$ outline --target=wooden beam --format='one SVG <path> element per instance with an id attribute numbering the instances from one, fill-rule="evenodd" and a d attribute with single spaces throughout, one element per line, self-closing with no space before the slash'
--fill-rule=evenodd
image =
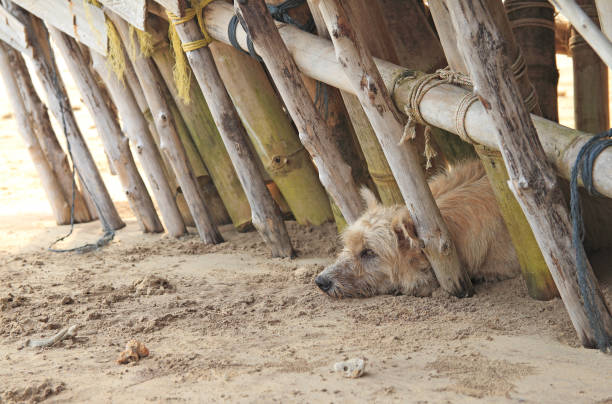
<path id="1" fill-rule="evenodd" d="M 279 33 L 296 64 L 304 74 L 333 86 L 352 93 L 354 92 L 342 70 L 342 66 L 337 62 L 333 46 L 330 41 L 302 31 L 292 26 L 279 24 Z M 569 179 L 571 169 L 579 149 L 593 136 L 587 133 L 574 130 L 532 114 L 532 119 L 535 125 L 548 160 L 562 177 Z M 469 92 L 454 85 L 443 84 L 435 87 L 427 92 L 420 104 L 420 111 L 425 121 L 429 124 L 457 134 L 458 130 L 456 117 L 459 103 Z M 493 123 L 480 102 L 475 102 L 468 110 L 465 117 L 465 129 L 470 140 L 499 151 Z M 227 26 L 234 13 L 231 6 L 222 2 L 214 2 L 208 5 L 204 14 L 206 29 L 213 38 L 228 44 Z M 609 174 L 612 170 L 612 150 L 606 149 L 594 163 L 594 184 L 597 191 L 612 199 L 612 178 Z M 393 88 L 396 79 L 406 68 L 375 58 L 376 64 L 388 88 Z M 401 109 L 408 104 L 410 91 L 414 84 L 414 80 L 405 80 L 396 89 L 394 96 L 397 105 Z M 239 43 L 246 50 L 246 35 L 240 26 L 236 35 Z M 420 72 L 415 72 L 415 79 L 420 76 Z"/>
<path id="2" fill-rule="evenodd" d="M 459 48 L 473 81 L 477 94 L 494 124 L 497 138 L 510 178 L 509 184 L 527 217 L 582 344 L 587 347 L 594 347 L 599 342 L 599 338 L 581 301 L 576 275 L 577 261 L 571 239 L 572 228 L 567 207 L 556 175 L 546 160 L 545 154 L 514 77 L 508 74 L 512 61 L 505 52 L 504 39 L 492 18 L 486 0 L 457 0 L 448 3 L 451 18 L 457 34 Z M 600 315 L 602 329 L 607 343 L 612 335 L 612 317 L 600 291 L 590 265 L 587 260 L 586 276 L 590 284 L 595 286 L 594 309 Z"/>
<path id="3" fill-rule="evenodd" d="M 29 45 L 26 30 L 23 24 L 14 17 L 4 8 L 0 6 L 0 39 L 23 54 L 32 57 L 32 50 Z"/>
<path id="4" fill-rule="evenodd" d="M 100 8 L 83 1 L 49 0 L 10 0 L 13 2 L 43 20 L 47 24 L 55 27 L 82 43 L 102 54 L 106 56 L 107 48 L 107 33 L 104 13 Z"/>
<path id="5" fill-rule="evenodd" d="M 280 210 L 274 201 L 266 186 L 258 166 L 247 142 L 247 135 L 219 74 L 210 50 L 205 46 L 185 53 L 215 122 L 250 204 L 253 224 L 272 252 L 272 256 L 285 257 L 294 257 L 294 252 Z M 191 20 L 174 26 L 182 43 L 189 43 L 203 39 L 202 33 L 195 20 Z"/>
<path id="6" fill-rule="evenodd" d="M 424 173 L 419 163 L 419 158 L 415 147 L 410 140 L 402 141 L 404 129 L 404 120 L 399 114 L 370 53 L 363 43 L 360 34 L 353 29 L 350 22 L 352 17 L 351 10 L 339 0 L 320 0 L 319 5 L 336 51 L 336 56 L 362 105 L 372 125 L 402 194 L 415 225 L 417 234 L 424 244 L 423 250 L 431 265 L 441 286 L 448 292 L 456 296 L 470 296 L 473 292 L 473 287 L 465 269 L 461 267 L 456 248 L 427 183 Z"/>
<path id="7" fill-rule="evenodd" d="M 609 40 L 612 40 L 612 3 L 608 0 L 595 0 L 596 5 L 600 23 L 603 33 L 607 36 Z"/>
<path id="8" fill-rule="evenodd" d="M 145 30 L 147 10 L 146 0 L 99 0 L 104 6 L 116 13 L 129 23 L 131 25 L 143 31 Z"/>
<path id="9" fill-rule="evenodd" d="M 176 15 L 183 16 L 186 8 L 187 8 L 185 0 L 154 0 L 158 5 L 162 7 L 166 10 Z"/>

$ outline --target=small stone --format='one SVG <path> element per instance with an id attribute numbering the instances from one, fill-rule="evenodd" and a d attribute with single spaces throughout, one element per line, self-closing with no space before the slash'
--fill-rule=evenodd
<path id="1" fill-rule="evenodd" d="M 74 299 L 70 296 L 66 296 L 62 299 L 61 304 L 64 305 L 69 305 L 74 303 Z"/>
<path id="2" fill-rule="evenodd" d="M 334 366 L 334 370 L 337 372 L 342 373 L 343 376 L 347 378 L 357 378 L 361 377 L 364 373 L 365 369 L 365 360 L 360 358 L 354 358 L 349 360 L 335 363 Z"/>

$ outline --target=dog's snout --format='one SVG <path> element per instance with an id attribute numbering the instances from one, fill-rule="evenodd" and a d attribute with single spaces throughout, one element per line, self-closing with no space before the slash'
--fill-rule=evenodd
<path id="1" fill-rule="evenodd" d="M 327 292 L 332 286 L 332 281 L 328 278 L 320 275 L 315 278 L 315 283 L 322 291 Z"/>

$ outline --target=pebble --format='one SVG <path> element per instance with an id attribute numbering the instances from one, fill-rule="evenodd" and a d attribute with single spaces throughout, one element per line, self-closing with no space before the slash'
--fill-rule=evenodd
<path id="1" fill-rule="evenodd" d="M 361 377 L 364 373 L 365 369 L 365 360 L 360 358 L 354 358 L 346 361 L 338 362 L 334 364 L 334 370 L 339 373 L 342 373 L 343 376 L 347 378 L 357 378 Z"/>

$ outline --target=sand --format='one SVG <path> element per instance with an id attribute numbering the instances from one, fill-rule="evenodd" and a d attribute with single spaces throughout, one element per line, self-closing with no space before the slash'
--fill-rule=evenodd
<path id="1" fill-rule="evenodd" d="M 228 225 L 222 229 L 227 242 L 217 246 L 203 246 L 194 234 L 180 239 L 140 233 L 115 177 L 110 176 L 97 137 L 72 83 L 68 83 L 79 120 L 127 226 L 107 248 L 81 255 L 49 253 L 45 248 L 68 228 L 55 225 L 36 176 L 3 96 L 0 101 L 0 403 L 37 402 L 321 402 L 500 403 L 612 403 L 612 356 L 581 348 L 561 301 L 537 302 L 528 297 L 522 278 L 477 286 L 474 298 L 456 299 L 437 292 L 433 297 L 383 296 L 367 299 L 332 300 L 316 290 L 312 282 L 315 274 L 332 261 L 339 244 L 333 224 L 316 228 L 287 223 L 299 256 L 296 260 L 272 259 L 256 233 L 238 234 Z M 61 328 L 77 324 L 76 336 L 47 349 L 23 348 L 26 340 L 50 337 Z M 571 126 L 571 87 L 568 58 L 561 58 L 562 122 Z M 131 338 L 145 343 L 151 354 L 129 365 L 116 364 L 117 357 Z M 366 372 L 362 378 L 348 379 L 332 371 L 334 363 L 352 358 L 366 359 Z M 101 233 L 99 222 L 79 225 L 67 245 L 95 240 Z M 606 280 L 601 284 L 608 301 L 612 301 L 612 283 Z M 601 256 L 600 268 L 609 268 L 609 257 Z"/>

